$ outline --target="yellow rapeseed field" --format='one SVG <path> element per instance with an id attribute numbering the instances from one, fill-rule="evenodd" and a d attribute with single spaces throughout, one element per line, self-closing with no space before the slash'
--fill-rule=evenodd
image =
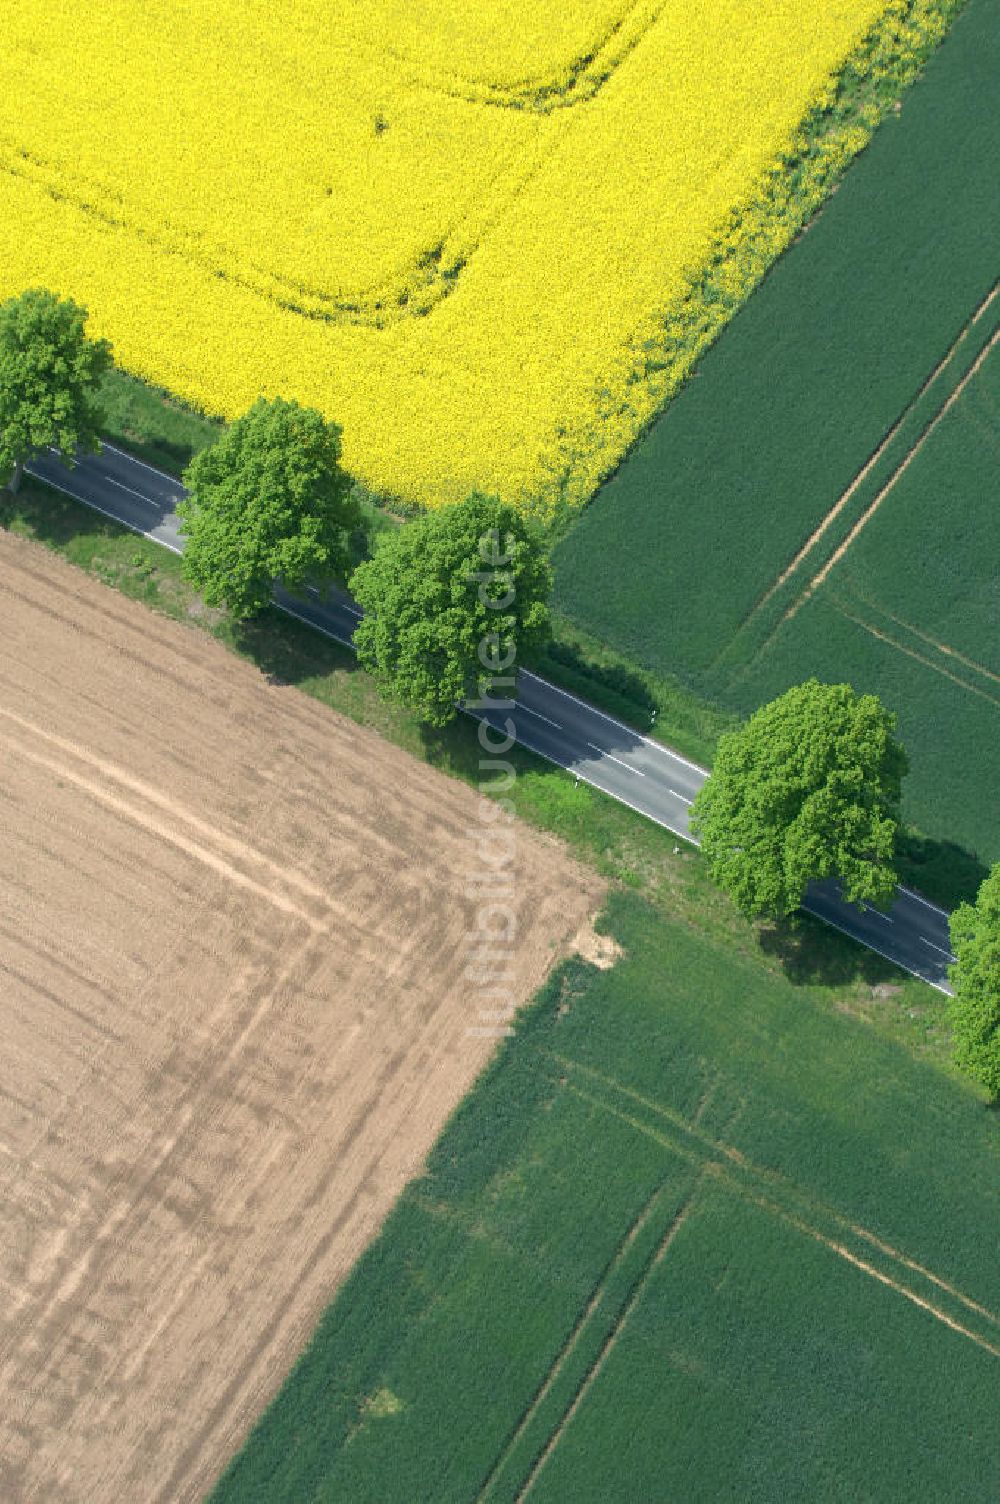
<path id="1" fill-rule="evenodd" d="M 211 411 L 235 416 L 261 392 L 299 397 L 342 423 L 346 464 L 372 488 L 435 505 L 477 487 L 540 506 L 585 499 L 690 364 L 690 353 L 671 356 L 671 340 L 690 313 L 690 286 L 720 247 L 752 232 L 752 253 L 723 265 L 735 294 L 788 239 L 787 225 L 742 214 L 847 55 L 901 0 L 518 0 L 269 0 L 87 0 L 5 0 L 0 57 L 0 296 L 41 283 L 86 303 L 121 364 Z M 832 142 L 831 151 L 850 155 L 864 134 Z"/>

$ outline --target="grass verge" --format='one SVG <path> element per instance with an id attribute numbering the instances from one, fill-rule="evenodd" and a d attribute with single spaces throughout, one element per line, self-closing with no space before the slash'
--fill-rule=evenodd
<path id="1" fill-rule="evenodd" d="M 130 451 L 147 463 L 179 477 L 196 453 L 213 442 L 222 432 L 222 423 L 204 416 L 164 391 L 153 387 L 117 368 L 111 368 L 102 381 L 98 398 L 104 414 L 103 431 L 109 442 Z"/>

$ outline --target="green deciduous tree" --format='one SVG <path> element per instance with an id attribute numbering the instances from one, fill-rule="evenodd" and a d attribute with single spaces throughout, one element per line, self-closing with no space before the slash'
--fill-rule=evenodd
<path id="1" fill-rule="evenodd" d="M 97 385 L 111 363 L 111 347 L 106 341 L 89 338 L 85 331 L 88 310 L 45 289 L 30 289 L 0 305 L 0 483 L 8 483 L 16 492 L 27 460 L 52 445 L 70 465 L 77 451 L 97 452 L 102 418 L 96 396 Z"/>
<path id="2" fill-rule="evenodd" d="M 874 696 L 860 696 L 848 685 L 826 685 L 810 679 L 756 712 L 741 729 L 722 737 L 711 776 L 695 800 L 691 814 L 692 831 L 702 843 L 713 877 L 747 916 L 788 914 L 799 905 L 810 880 L 837 876 L 851 902 L 889 903 L 896 880 L 893 864 L 902 779 L 908 767 L 904 751 L 894 737 L 895 719 Z"/>
<path id="3" fill-rule="evenodd" d="M 191 494 L 177 509 L 187 541 L 183 558 L 183 573 L 211 605 L 226 605 L 237 619 L 251 616 L 268 604 L 275 582 L 295 591 L 312 578 L 346 573 L 350 533 L 359 521 L 349 479 L 340 468 L 340 430 L 317 412 L 294 401 L 261 399 L 192 461 L 183 478 Z"/>
<path id="4" fill-rule="evenodd" d="M 981 885 L 975 904 L 962 904 L 951 916 L 950 925 L 952 945 L 957 961 L 949 973 L 956 992 L 949 1007 L 955 1061 L 961 1068 L 987 1088 L 993 1097 L 1000 1097 L 1000 867 L 998 863 Z"/>
<path id="5" fill-rule="evenodd" d="M 476 493 L 459 504 L 436 511 L 380 539 L 374 557 L 356 568 L 349 585 L 365 614 L 353 637 L 362 664 L 374 674 L 381 692 L 416 711 L 426 722 L 442 726 L 454 717 L 460 702 L 488 693 L 496 680 L 498 692 L 511 693 L 519 659 L 544 639 L 550 626 L 547 600 L 552 574 L 533 529 L 514 507 Z"/>

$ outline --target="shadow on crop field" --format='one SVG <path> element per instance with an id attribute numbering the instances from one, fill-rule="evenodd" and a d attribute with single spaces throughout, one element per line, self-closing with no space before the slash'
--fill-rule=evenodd
<path id="1" fill-rule="evenodd" d="M 961 902 L 974 900 L 982 883 L 990 870 L 979 857 L 950 840 L 929 837 L 915 830 L 908 830 L 901 835 L 898 864 L 901 881 L 943 907 L 953 909 Z"/>

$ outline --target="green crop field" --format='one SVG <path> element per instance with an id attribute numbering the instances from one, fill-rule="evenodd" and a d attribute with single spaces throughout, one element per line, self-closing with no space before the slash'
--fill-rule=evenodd
<path id="1" fill-rule="evenodd" d="M 606 972 L 576 960 L 558 971 L 440 1139 L 425 1175 L 407 1188 L 378 1240 L 356 1267 L 292 1375 L 214 1492 L 213 1504 L 449 1501 L 578 1500 L 963 1500 L 992 1496 L 1000 1431 L 995 1396 L 1000 1367 L 1000 1152 L 995 1123 L 973 1091 L 719 941 L 665 918 L 635 894 L 614 895 L 607 923 L 625 955 Z"/>
<path id="2" fill-rule="evenodd" d="M 877 691 L 899 713 L 901 733 L 912 754 L 905 812 L 921 828 L 993 858 L 1000 856 L 1000 803 L 994 793 L 1000 662 L 997 645 L 997 511 L 990 482 L 1000 435 L 994 338 L 1000 325 L 1000 296 L 989 298 L 1000 277 L 1000 205 L 991 164 L 1000 159 L 1000 122 L 991 85 L 1000 69 L 1000 0 L 970 0 L 944 43 L 814 224 L 783 259 L 702 363 L 699 371 L 556 550 L 558 607 L 580 628 L 600 637 L 644 670 L 675 676 L 718 706 L 743 712 L 811 673 Z"/>
<path id="3" fill-rule="evenodd" d="M 993 350 L 890 489 L 878 488 L 853 527 L 860 527 L 837 562 L 811 559 L 793 573 L 776 604 L 781 612 L 761 647 L 732 669 L 732 686 L 751 704 L 770 697 L 799 677 L 806 661 L 824 677 L 845 676 L 860 687 L 876 689 L 900 711 L 900 723 L 919 782 L 922 824 L 948 832 L 969 847 L 988 845 L 994 857 L 1000 849 L 1000 810 L 996 809 L 997 738 L 1000 727 L 1000 520 L 996 478 L 1000 449 L 1000 352 Z"/>

